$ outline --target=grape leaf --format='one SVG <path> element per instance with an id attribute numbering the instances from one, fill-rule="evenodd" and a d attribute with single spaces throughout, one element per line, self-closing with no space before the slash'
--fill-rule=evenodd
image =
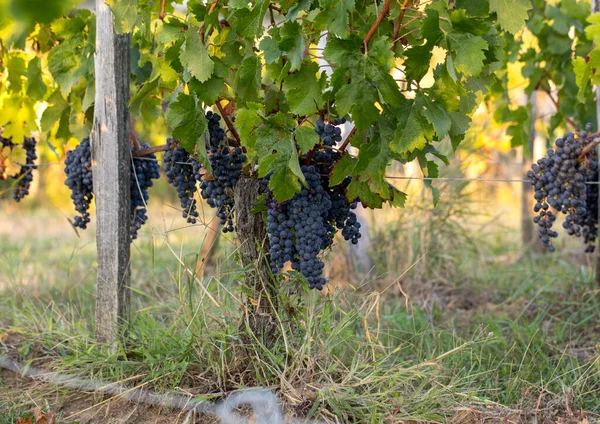
<path id="1" fill-rule="evenodd" d="M 251 55 L 243 60 L 235 76 L 234 83 L 234 90 L 241 100 L 246 101 L 252 101 L 257 99 L 261 81 L 261 65 L 260 60 L 257 56 Z"/>
<path id="2" fill-rule="evenodd" d="M 116 33 L 121 34 L 131 32 L 137 20 L 138 13 L 137 10 L 137 0 L 106 0 L 106 4 L 110 7 L 114 17 L 114 28 Z"/>
<path id="3" fill-rule="evenodd" d="M 257 138 L 256 130 L 262 122 L 262 120 L 257 110 L 260 110 L 260 105 L 256 105 L 250 104 L 249 106 L 254 106 L 254 108 L 243 108 L 238 110 L 236 116 L 235 126 L 239 133 L 242 145 L 246 147 L 248 152 L 247 153 L 248 157 L 251 158 L 256 154 L 255 150 L 255 146 Z"/>
<path id="4" fill-rule="evenodd" d="M 196 96 L 180 93 L 175 101 L 171 102 L 168 107 L 166 116 L 168 125 L 173 128 L 172 133 L 173 137 L 181 142 L 181 146 L 190 153 L 196 151 L 204 163 L 207 163 L 207 157 L 204 133 L 207 129 L 207 124 L 203 109 L 199 106 Z"/>
<path id="5" fill-rule="evenodd" d="M 427 96 L 423 96 L 424 102 L 425 104 L 424 115 L 428 121 L 432 124 L 439 138 L 444 138 L 450 131 L 452 124 L 451 117 L 443 106 L 438 102 L 436 102 Z"/>
<path id="6" fill-rule="evenodd" d="M 336 105 L 338 113 L 342 116 L 351 113 L 355 124 L 358 129 L 365 129 L 379 118 L 379 111 L 374 103 L 378 100 L 376 90 L 371 81 L 362 78 L 360 79 L 353 79 L 351 83 L 344 86 L 336 93 Z"/>
<path id="7" fill-rule="evenodd" d="M 73 87 L 79 80 L 83 72 L 81 58 L 79 54 L 77 54 L 78 50 L 76 40 L 67 40 L 52 49 L 48 55 L 48 68 L 54 79 L 58 83 L 60 90 L 64 97 L 67 97 Z"/>
<path id="8" fill-rule="evenodd" d="M 40 123 L 41 130 L 45 132 L 49 132 L 59 120 L 62 115 L 64 110 L 68 108 L 68 104 L 63 98 L 57 90 L 48 100 L 49 106 L 45 109 L 43 113 L 41 118 Z"/>
<path id="9" fill-rule="evenodd" d="M 295 139 L 299 146 L 302 153 L 305 153 L 311 150 L 314 146 L 318 144 L 320 140 L 318 134 L 314 130 L 314 129 L 306 126 L 302 126 L 295 129 Z"/>
<path id="10" fill-rule="evenodd" d="M 496 12 L 499 24 L 507 31 L 514 34 L 523 28 L 528 17 L 528 10 L 532 8 L 530 0 L 489 0 L 490 8 L 490 12 Z"/>
<path id="11" fill-rule="evenodd" d="M 454 38 L 453 46 L 456 52 L 456 57 L 454 63 L 456 69 L 468 76 L 479 74 L 483 68 L 485 57 L 483 50 L 488 49 L 488 44 L 481 36 L 476 36 L 469 38 L 462 36 Z"/>
<path id="12" fill-rule="evenodd" d="M 316 62 L 309 61 L 297 72 L 286 77 L 283 86 L 284 90 L 291 112 L 299 116 L 310 115 L 323 105 L 324 100 L 323 96 L 324 80 L 319 80 L 316 75 L 319 70 L 319 66 Z"/>
<path id="13" fill-rule="evenodd" d="M 282 52 L 278 45 L 278 43 L 273 37 L 265 36 L 260 42 L 259 47 L 264 53 L 264 58 L 267 64 L 271 64 L 273 63 L 282 56 Z"/>
<path id="14" fill-rule="evenodd" d="M 27 90 L 26 92 L 28 96 L 37 100 L 42 100 L 46 93 L 46 86 L 44 82 L 42 77 L 42 73 L 40 65 L 40 59 L 36 56 L 29 62 L 27 70 Z"/>
<path id="15" fill-rule="evenodd" d="M 295 71 L 299 69 L 302 63 L 306 45 L 303 34 L 301 25 L 297 22 L 291 22 L 287 21 L 281 28 L 280 33 L 281 39 L 278 44 L 278 47 L 283 51 L 290 62 L 290 71 Z"/>
<path id="16" fill-rule="evenodd" d="M 263 29 L 262 23 L 270 2 L 266 0 L 258 0 L 254 5 L 251 10 L 244 8 L 235 11 L 231 18 L 231 23 L 235 31 L 247 39 L 254 40 L 256 36 L 258 39 L 262 35 Z"/>
<path id="17" fill-rule="evenodd" d="M 592 71 L 592 64 L 587 62 L 584 58 L 578 57 L 573 60 L 573 71 L 574 69 L 576 83 L 579 89 L 577 97 L 580 102 L 585 102 L 585 97 L 586 91 L 590 82 L 591 75 Z"/>
<path id="18" fill-rule="evenodd" d="M 425 147 L 427 143 L 427 136 L 430 131 L 430 126 L 422 117 L 423 111 L 421 106 L 417 100 L 410 102 L 397 114 L 399 121 L 394 134 L 393 144 L 391 146 L 392 151 L 401 154 L 411 152 L 416 149 L 421 149 Z"/>
<path id="19" fill-rule="evenodd" d="M 181 62 L 198 81 L 203 82 L 207 81 L 212 75 L 214 68 L 214 63 L 210 57 L 206 48 L 202 42 L 199 33 L 191 26 L 185 34 L 185 43 L 183 46 L 179 56 Z"/>
<path id="20" fill-rule="evenodd" d="M 13 53 L 8 56 L 8 59 L 6 65 L 8 72 L 8 81 L 10 85 L 10 90 L 14 93 L 18 93 L 22 90 L 24 81 L 23 80 L 27 72 L 27 69 L 25 61 L 23 57 L 17 53 Z"/>
<path id="21" fill-rule="evenodd" d="M 406 77 L 407 81 L 415 81 L 419 82 L 427 73 L 429 69 L 432 56 L 431 47 L 427 45 L 421 46 L 413 46 L 405 51 L 404 55 L 406 59 L 405 58 Z"/>
<path id="22" fill-rule="evenodd" d="M 355 5 L 354 0 L 319 0 L 320 6 L 326 10 L 326 14 L 331 20 L 328 26 L 328 30 L 334 35 L 343 38 L 349 37 L 349 13 L 354 9 Z"/>

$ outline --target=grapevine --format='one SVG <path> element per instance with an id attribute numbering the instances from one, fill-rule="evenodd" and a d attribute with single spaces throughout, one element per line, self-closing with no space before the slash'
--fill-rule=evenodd
<path id="1" fill-rule="evenodd" d="M 594 252 L 598 228 L 598 159 L 595 149 L 587 148 L 594 140 L 596 134 L 590 134 L 592 126 L 588 124 L 585 131 L 581 131 L 576 134 L 569 132 L 555 141 L 555 149 L 549 149 L 546 156 L 537 161 L 527 175 L 534 189 L 534 197 L 536 201 L 534 212 L 538 214 L 533 219 L 539 228 L 538 233 L 543 245 L 553 252 L 557 249 L 551 240 L 558 238 L 558 233 L 552 228 L 559 214 L 566 215 L 562 226 L 570 236 L 583 237 L 587 252 Z"/>

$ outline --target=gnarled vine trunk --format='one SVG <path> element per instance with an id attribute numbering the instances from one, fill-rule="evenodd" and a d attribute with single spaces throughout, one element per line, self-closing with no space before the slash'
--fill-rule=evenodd
<path id="1" fill-rule="evenodd" d="M 246 176 L 242 176 L 235 189 L 235 195 L 237 234 L 239 241 L 238 250 L 242 264 L 246 268 L 245 279 L 247 289 L 245 307 L 245 316 L 250 329 L 261 342 L 268 346 L 272 345 L 277 327 L 276 319 L 278 284 L 272 276 L 270 269 L 268 257 L 269 246 L 265 224 L 261 214 L 253 214 L 251 211 L 263 188 L 259 180 Z"/>

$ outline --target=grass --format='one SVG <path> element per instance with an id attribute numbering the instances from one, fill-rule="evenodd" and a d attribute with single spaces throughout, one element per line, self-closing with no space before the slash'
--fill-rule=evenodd
<path id="1" fill-rule="evenodd" d="M 307 293 L 293 277 L 283 283 L 277 325 L 280 331 L 268 347 L 252 336 L 244 322 L 242 291 L 243 270 L 236 265 L 233 245 L 222 242 L 217 260 L 195 281 L 189 275 L 203 238 L 192 232 L 157 232 L 135 244 L 132 268 L 132 319 L 126 335 L 115 350 L 98 344 L 93 340 L 93 272 L 94 250 L 90 234 L 77 241 L 58 231 L 33 243 L 22 237 L 9 238 L 0 251 L 0 288 L 0 333 L 4 333 L 0 350 L 30 365 L 87 378 L 115 382 L 162 392 L 190 393 L 196 399 L 219 400 L 248 387 L 266 387 L 276 392 L 288 415 L 334 422 L 380 423 L 407 420 L 441 422 L 492 419 L 530 422 L 534 417 L 542 422 L 577 417 L 586 411 L 589 420 L 600 417 L 600 302 L 589 264 L 580 262 L 580 254 L 568 248 L 558 255 L 509 254 L 518 250 L 508 231 L 486 231 L 464 225 L 470 213 L 467 206 L 454 203 L 441 204 L 436 210 L 416 205 L 373 230 L 377 274 L 355 279 L 325 294 Z M 0 396 L 0 423 L 10 423 L 33 407 L 32 399 L 59 413 L 60 422 L 77 422 L 89 406 L 62 413 L 74 397 L 64 390 L 45 386 L 16 391 L 14 381 L 0 384 L 6 396 Z M 97 395 L 90 406 L 102 401 Z"/>

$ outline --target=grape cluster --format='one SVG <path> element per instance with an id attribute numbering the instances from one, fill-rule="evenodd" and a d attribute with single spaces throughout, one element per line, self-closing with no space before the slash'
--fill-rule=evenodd
<path id="1" fill-rule="evenodd" d="M 176 188 L 182 210 L 182 216 L 187 219 L 187 223 L 195 224 L 199 215 L 196 206 L 196 200 L 193 198 L 196 191 L 196 172 L 199 168 L 198 161 L 180 146 L 179 142 L 168 138 L 164 158 L 164 169 L 168 182 Z"/>
<path id="2" fill-rule="evenodd" d="M 233 219 L 234 215 L 234 208 L 233 189 L 240 178 L 246 157 L 240 147 L 232 148 L 223 144 L 225 137 L 225 131 L 218 125 L 221 119 L 220 115 L 209 111 L 206 115 L 208 122 L 210 141 L 208 156 L 213 173 L 212 178 L 201 174 L 201 168 L 198 163 L 194 170 L 196 178 L 200 182 L 201 196 L 206 199 L 209 206 L 216 209 L 216 213 L 222 227 L 222 231 L 226 233 L 234 231 Z"/>
<path id="3" fill-rule="evenodd" d="M 131 240 L 136 239 L 138 230 L 147 222 L 147 202 L 149 199 L 148 190 L 153 184 L 152 180 L 160 178 L 160 167 L 153 153 L 143 158 L 133 157 L 130 171 L 130 190 L 131 194 L 130 209 L 130 216 L 131 220 L 130 225 L 130 236 Z M 148 148 L 149 144 L 143 144 L 141 148 Z"/>
<path id="4" fill-rule="evenodd" d="M 321 178 L 315 166 L 302 166 L 301 168 L 308 186 L 304 188 L 285 204 L 279 204 L 270 196 L 268 204 L 269 209 L 267 229 L 270 245 L 271 266 L 274 272 L 279 272 L 285 262 L 291 261 L 294 269 L 302 272 L 306 276 L 311 289 L 315 288 L 321 290 L 326 282 L 322 275 L 324 265 L 318 256 L 324 246 L 329 243 L 329 226 L 326 219 L 327 213 L 331 206 L 329 196 L 321 184 Z"/>
<path id="5" fill-rule="evenodd" d="M 93 198 L 93 183 L 91 165 L 91 157 L 90 142 L 89 138 L 85 138 L 75 149 L 67 152 L 64 169 L 67 177 L 65 183 L 71 191 L 71 198 L 76 210 L 80 214 L 74 217 L 73 225 L 82 229 L 86 229 L 87 225 L 90 221 L 90 215 L 88 211 L 91 202 Z"/>
<path id="6" fill-rule="evenodd" d="M 18 180 L 13 192 L 13 199 L 18 202 L 28 195 L 31 183 L 33 180 L 33 170 L 38 168 L 34 161 L 37 159 L 36 150 L 37 143 L 35 138 L 24 138 L 22 146 L 26 153 L 26 161 L 24 165 L 22 165 L 18 173 L 12 176 L 13 179 Z"/>
<path id="7" fill-rule="evenodd" d="M 357 200 L 350 202 L 346 197 L 346 190 L 351 181 L 349 176 L 341 184 L 330 186 L 329 176 L 333 165 L 340 159 L 341 154 L 332 148 L 342 140 L 340 128 L 318 119 L 315 130 L 321 139 L 321 144 L 310 153 L 301 157 L 301 162 L 306 164 L 301 167 L 307 185 L 290 200 L 282 203 L 277 202 L 271 191 L 267 190 L 266 203 L 268 209 L 267 229 L 270 245 L 270 252 L 271 267 L 274 273 L 278 273 L 287 262 L 291 262 L 293 269 L 299 271 L 307 278 L 310 288 L 322 289 L 327 280 L 322 275 L 324 264 L 319 258 L 320 252 L 331 246 L 335 233 L 340 229 L 345 240 L 357 244 L 360 237 L 360 225 L 353 211 L 357 206 Z M 345 123 L 343 119 L 332 122 L 337 125 Z M 266 177 L 265 185 L 271 176 Z"/>
<path id="8" fill-rule="evenodd" d="M 219 146 L 225 138 L 225 133 L 224 129 L 220 127 L 220 123 L 221 117 L 219 114 L 208 111 L 205 116 L 208 122 L 208 128 L 210 139 L 210 148 L 215 149 L 219 147 Z"/>
<path id="9" fill-rule="evenodd" d="M 563 225 L 568 234 L 578 237 L 583 236 L 587 247 L 586 251 L 593 251 L 593 247 L 597 234 L 597 208 L 598 186 L 586 184 L 597 180 L 598 170 L 598 161 L 594 149 L 588 150 L 586 156 L 582 157 L 585 148 L 592 139 L 587 131 L 582 131 L 577 134 L 568 133 L 555 141 L 555 149 L 549 149 L 546 156 L 537 161 L 527 175 L 535 191 L 534 196 L 536 203 L 533 211 L 538 214 L 533 219 L 539 228 L 539 236 L 544 246 L 552 252 L 556 250 L 552 242 L 559 234 L 551 228 L 560 213 L 566 215 Z"/>

